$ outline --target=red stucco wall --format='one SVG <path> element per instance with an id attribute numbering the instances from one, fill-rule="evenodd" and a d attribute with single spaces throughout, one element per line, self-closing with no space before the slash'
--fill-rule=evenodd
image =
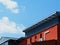
<path id="1" fill-rule="evenodd" d="M 46 40 L 57 40 L 57 29 L 58 25 L 54 25 L 56 26 L 51 27 L 48 29 L 46 31 L 48 30 L 49 30 L 49 33 L 46 34 Z M 44 38 L 44 33 L 45 31 L 43 31 L 42 33 Z"/>
<path id="2" fill-rule="evenodd" d="M 55 25 L 45 30 L 34 35 L 27 38 L 27 44 L 30 44 L 36 42 L 36 41 L 39 42 L 40 36 L 41 33 L 42 35 L 43 40 L 44 38 L 44 32 L 48 31 L 49 29 L 49 33 L 46 34 L 45 37 L 46 35 L 45 39 L 48 40 L 57 40 L 57 29 L 58 25 Z M 36 35 L 36 39 L 35 37 Z"/>

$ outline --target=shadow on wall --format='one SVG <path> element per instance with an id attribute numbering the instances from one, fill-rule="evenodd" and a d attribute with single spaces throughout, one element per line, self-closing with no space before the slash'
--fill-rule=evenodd
<path id="1" fill-rule="evenodd" d="M 46 41 L 38 42 L 32 43 L 32 45 L 57 45 L 57 40 L 48 40 L 50 41 Z"/>

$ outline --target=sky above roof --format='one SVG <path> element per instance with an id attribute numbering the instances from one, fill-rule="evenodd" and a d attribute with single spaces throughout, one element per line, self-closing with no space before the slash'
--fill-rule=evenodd
<path id="1" fill-rule="evenodd" d="M 57 11 L 60 11 L 60 0 L 45 0 L 47 1 L 43 0 L 0 0 L 0 36 L 4 37 L 8 36 L 6 37 L 20 37 L 25 36 L 23 32 L 22 31 L 27 28 L 31 26 L 44 19 Z"/>

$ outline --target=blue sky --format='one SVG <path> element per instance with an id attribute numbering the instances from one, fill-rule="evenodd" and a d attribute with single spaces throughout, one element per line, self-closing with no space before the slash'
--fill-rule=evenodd
<path id="1" fill-rule="evenodd" d="M 4 36 L 7 37 L 5 36 L 10 37 L 20 37 L 24 36 L 24 33 L 22 32 L 24 29 L 29 27 L 42 20 L 49 16 L 57 11 L 60 11 L 60 0 L 0 0 L 0 25 L 1 25 L 3 26 L 0 26 L 0 31 L 1 29 L 0 35 L 2 36 Z M 2 23 L 3 23 L 4 24 L 2 24 Z"/>

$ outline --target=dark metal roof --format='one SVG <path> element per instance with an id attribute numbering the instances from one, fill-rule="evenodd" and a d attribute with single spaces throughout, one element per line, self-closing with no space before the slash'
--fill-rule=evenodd
<path id="1" fill-rule="evenodd" d="M 27 32 L 37 27 L 38 26 L 43 24 L 50 20 L 51 20 L 56 17 L 59 17 L 60 16 L 60 12 L 57 12 L 47 18 L 43 20 L 32 26 L 24 30 L 23 32 Z"/>

